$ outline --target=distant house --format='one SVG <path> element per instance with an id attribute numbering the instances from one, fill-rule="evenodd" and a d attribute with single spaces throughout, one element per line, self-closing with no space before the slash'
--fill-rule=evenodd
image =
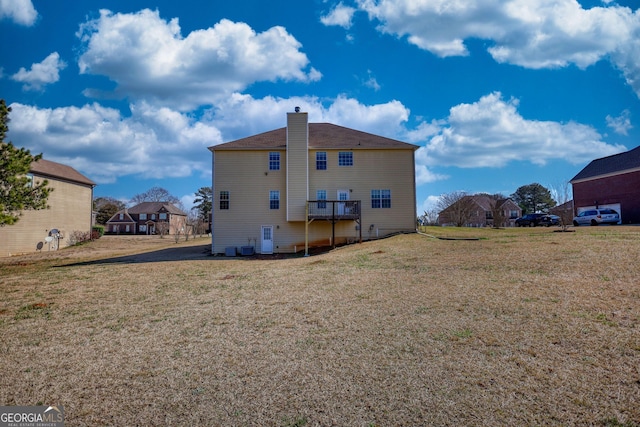
<path id="1" fill-rule="evenodd" d="M 254 251 L 265 254 L 301 252 L 307 247 L 332 245 L 373 239 L 404 231 L 414 232 L 416 227 L 416 205 L 414 153 L 418 146 L 328 123 L 308 123 L 308 113 L 296 111 L 288 114 L 286 127 L 211 147 L 213 165 L 212 254 L 235 254 L 236 249 Z"/>
<path id="2" fill-rule="evenodd" d="M 47 203 L 50 208 L 45 210 L 24 210 L 17 224 L 0 227 L 0 256 L 6 256 L 43 250 L 52 250 L 68 246 L 70 242 L 69 235 L 74 232 L 90 233 L 92 226 L 92 207 L 94 182 L 71 167 L 63 164 L 41 159 L 31 165 L 30 171 L 33 181 L 37 183 L 48 180 L 48 187 L 54 189 L 48 196 Z"/>
<path id="3" fill-rule="evenodd" d="M 439 213 L 438 224 L 445 226 L 454 226 L 459 224 L 458 218 L 464 219 L 463 226 L 470 227 L 482 227 L 491 226 L 506 227 L 515 225 L 515 219 L 519 218 L 522 214 L 521 208 L 509 198 L 496 200 L 486 195 L 470 195 L 463 197 L 459 200 Z M 499 210 L 503 216 L 503 220 L 501 224 L 495 224 L 494 215 L 495 210 Z"/>
<path id="4" fill-rule="evenodd" d="M 166 202 L 143 202 L 133 207 L 119 211 L 110 218 L 106 223 L 105 234 L 114 234 L 147 235 L 158 234 L 182 234 L 186 230 L 187 224 L 187 214 L 170 203 Z"/>
<path id="5" fill-rule="evenodd" d="M 575 215 L 587 209 L 602 208 L 611 208 L 620 213 L 621 223 L 627 224 L 632 223 L 640 223 L 640 146 L 629 151 L 614 155 L 593 160 L 570 181 L 572 185 Z"/>

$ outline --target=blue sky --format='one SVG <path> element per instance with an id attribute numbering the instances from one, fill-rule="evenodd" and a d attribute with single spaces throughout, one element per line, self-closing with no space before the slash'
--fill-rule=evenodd
<path id="1" fill-rule="evenodd" d="M 551 188 L 560 188 L 591 160 L 634 148 L 640 144 L 640 13 L 638 1 L 584 0 L 310 0 L 304 1 L 128 0 L 53 2 L 49 0 L 0 0 L 0 96 L 13 108 L 8 139 L 51 160 L 71 165 L 99 184 L 94 194 L 126 200 L 155 186 L 164 187 L 190 209 L 196 189 L 211 185 L 211 156 L 206 147 L 285 126 L 286 113 L 298 106 L 309 113 L 310 122 L 328 122 L 416 144 L 417 213 L 432 208 L 439 195 L 456 191 L 511 194 L 520 186 L 536 182 Z"/>

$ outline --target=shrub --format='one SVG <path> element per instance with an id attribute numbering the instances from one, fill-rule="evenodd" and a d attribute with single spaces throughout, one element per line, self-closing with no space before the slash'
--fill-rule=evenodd
<path id="1" fill-rule="evenodd" d="M 103 236 L 104 235 L 105 227 L 101 225 L 94 225 L 92 228 L 92 239 L 95 240 Z M 94 237 L 95 234 L 98 237 Z"/>
<path id="2" fill-rule="evenodd" d="M 86 232 L 78 230 L 75 230 L 69 234 L 69 244 L 72 245 L 78 245 L 86 242 L 91 240 L 92 238 L 93 232 Z"/>

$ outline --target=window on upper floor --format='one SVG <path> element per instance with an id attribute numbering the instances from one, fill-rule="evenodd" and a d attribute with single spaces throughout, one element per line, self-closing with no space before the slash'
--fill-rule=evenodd
<path id="1" fill-rule="evenodd" d="M 139 220 L 146 220 L 147 218 L 147 214 L 145 213 L 141 213 L 139 216 Z"/>
<path id="2" fill-rule="evenodd" d="M 279 209 L 280 196 L 280 192 L 277 190 L 271 190 L 270 193 L 270 209 Z"/>
<path id="3" fill-rule="evenodd" d="M 230 206 L 230 195 L 229 191 L 220 191 L 219 196 L 219 209 L 222 210 L 229 210 Z"/>
<path id="4" fill-rule="evenodd" d="M 119 215 L 119 220 L 123 220 L 124 219 L 124 215 L 125 214 L 121 213 Z"/>
<path id="5" fill-rule="evenodd" d="M 391 194 L 390 190 L 386 189 L 377 190 L 371 190 L 371 208 L 391 208 Z"/>
<path id="6" fill-rule="evenodd" d="M 327 153 L 325 152 L 316 152 L 316 169 L 319 170 L 326 170 L 327 168 Z"/>
<path id="7" fill-rule="evenodd" d="M 339 152 L 338 155 L 338 165 L 341 166 L 353 166 L 353 152 Z"/>
<path id="8" fill-rule="evenodd" d="M 162 220 L 166 220 L 167 218 L 167 213 L 160 213 L 159 215 L 159 219 Z"/>
<path id="9" fill-rule="evenodd" d="M 280 153 L 278 152 L 270 152 L 269 155 L 269 170 L 280 170 Z"/>

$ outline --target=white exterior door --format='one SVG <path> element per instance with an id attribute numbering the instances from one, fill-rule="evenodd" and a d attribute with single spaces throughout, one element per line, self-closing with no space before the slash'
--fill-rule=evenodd
<path id="1" fill-rule="evenodd" d="M 273 254 L 273 226 L 261 226 L 261 254 Z"/>
<path id="2" fill-rule="evenodd" d="M 337 193 L 337 200 L 340 201 L 348 201 L 349 199 L 349 191 L 347 190 L 338 190 Z M 338 203 L 337 212 L 338 215 L 344 215 L 345 213 L 345 203 Z"/>

